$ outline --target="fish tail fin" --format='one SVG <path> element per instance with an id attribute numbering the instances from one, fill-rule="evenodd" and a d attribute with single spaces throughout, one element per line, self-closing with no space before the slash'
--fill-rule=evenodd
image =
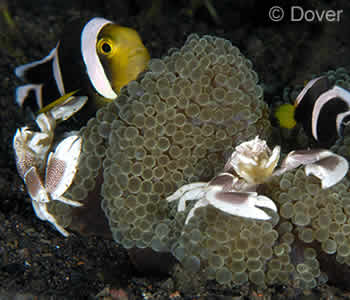
<path id="1" fill-rule="evenodd" d="M 294 128 L 296 125 L 296 121 L 294 117 L 295 111 L 295 106 L 291 104 L 281 104 L 275 111 L 274 115 L 275 117 L 278 121 L 280 127 L 290 129 Z"/>

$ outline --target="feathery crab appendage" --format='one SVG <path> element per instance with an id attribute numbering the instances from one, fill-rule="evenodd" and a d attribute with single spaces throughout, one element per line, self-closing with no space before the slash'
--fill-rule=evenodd
<path id="1" fill-rule="evenodd" d="M 45 203 L 49 202 L 49 197 L 43 183 L 39 173 L 38 172 L 37 168 L 33 167 L 31 167 L 25 174 L 24 176 L 24 180 L 26 184 L 28 193 L 30 195 L 31 199 L 37 202 Z M 40 214 L 39 218 L 42 219 L 42 215 Z"/>
<path id="2" fill-rule="evenodd" d="M 188 184 L 180 188 L 173 194 L 166 198 L 168 202 L 179 199 L 178 207 L 178 211 L 184 211 L 186 207 L 186 200 L 198 200 L 197 202 L 189 212 L 186 219 L 185 224 L 192 218 L 196 209 L 210 204 L 220 210 L 232 215 L 261 220 L 267 220 L 272 217 L 260 208 L 266 208 L 276 212 L 277 208 L 274 202 L 266 196 L 258 195 L 256 191 L 258 185 L 263 183 L 271 176 L 279 176 L 288 171 L 304 165 L 306 175 L 312 174 L 321 180 L 322 189 L 328 188 L 336 184 L 345 176 L 348 171 L 349 166 L 346 159 L 327 150 L 321 149 L 298 150 L 290 152 L 284 160 L 279 168 L 275 170 L 279 160 L 281 147 L 277 146 L 271 151 L 264 140 L 260 140 L 258 136 L 252 140 L 241 144 L 237 146 L 224 167 L 224 172 L 219 174 L 208 183 L 200 182 Z"/>
<path id="3" fill-rule="evenodd" d="M 267 147 L 266 141 L 260 139 L 257 135 L 253 140 L 243 143 L 237 146 L 225 166 L 224 171 L 229 171 L 233 169 L 236 173 L 238 175 L 248 183 L 251 184 L 259 184 L 264 182 L 267 178 L 271 176 L 274 170 L 278 163 L 280 155 L 280 147 L 276 146 L 272 152 L 268 146 Z"/>
<path id="4" fill-rule="evenodd" d="M 71 136 L 64 139 L 57 147 L 54 153 L 51 152 L 48 158 L 47 163 L 45 179 L 45 185 L 47 189 L 54 198 L 60 197 L 68 188 L 71 184 L 73 180 L 77 170 L 81 148 L 82 138 L 78 136 Z"/>

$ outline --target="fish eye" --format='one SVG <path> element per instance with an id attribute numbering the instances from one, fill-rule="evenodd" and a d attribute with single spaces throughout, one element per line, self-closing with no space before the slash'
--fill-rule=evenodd
<path id="1" fill-rule="evenodd" d="M 110 44 L 109 44 L 106 42 L 102 44 L 101 48 L 104 53 L 110 53 L 112 49 L 111 48 Z"/>
<path id="2" fill-rule="evenodd" d="M 111 41 L 103 39 L 102 39 L 98 42 L 97 46 L 98 52 L 102 54 L 107 56 L 112 54 L 113 50 L 113 46 Z"/>

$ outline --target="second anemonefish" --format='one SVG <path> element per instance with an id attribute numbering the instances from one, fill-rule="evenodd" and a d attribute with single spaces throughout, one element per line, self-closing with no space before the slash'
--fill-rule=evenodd
<path id="1" fill-rule="evenodd" d="M 47 56 L 40 60 L 20 66 L 15 69 L 15 74 L 27 83 L 16 88 L 16 103 L 22 107 L 28 105 L 33 113 L 42 112 L 57 104 L 54 99 L 65 99 L 64 95 L 77 93 L 89 97 L 89 105 L 95 110 L 104 103 L 109 102 L 115 99 L 123 86 L 135 79 L 147 66 L 150 56 L 139 35 L 135 30 L 117 25 L 106 19 L 96 17 L 84 24 L 79 20 L 71 23 L 62 34 L 62 38 L 54 49 Z"/>
<path id="2" fill-rule="evenodd" d="M 292 129 L 298 122 L 302 125 L 306 133 L 313 137 L 318 143 L 324 146 L 330 146 L 338 137 L 342 136 L 344 126 L 350 122 L 350 92 L 347 90 L 336 85 L 331 86 L 328 77 L 322 76 L 309 81 L 297 97 L 294 104 L 284 104 L 277 108 L 275 115 L 281 127 Z"/>

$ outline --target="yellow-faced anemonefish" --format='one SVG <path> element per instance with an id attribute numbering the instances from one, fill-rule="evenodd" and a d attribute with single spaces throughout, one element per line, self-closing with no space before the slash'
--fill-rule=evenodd
<path id="1" fill-rule="evenodd" d="M 292 129 L 298 122 L 302 125 L 306 133 L 314 138 L 321 146 L 330 146 L 337 138 L 342 136 L 344 127 L 350 122 L 350 92 L 347 90 L 336 85 L 331 86 L 328 77 L 322 76 L 309 81 L 297 97 L 294 104 L 284 104 L 277 108 L 275 115 L 281 127 Z"/>
<path id="2" fill-rule="evenodd" d="M 16 103 L 22 107 L 29 107 L 32 112 L 36 113 L 46 111 L 67 99 L 66 95 L 78 94 L 88 96 L 90 109 L 94 111 L 106 102 L 110 102 L 117 98 L 121 88 L 136 77 L 145 69 L 149 61 L 150 56 L 139 35 L 135 30 L 117 25 L 106 19 L 96 17 L 83 24 L 80 20 L 71 22 L 63 32 L 62 37 L 55 48 L 43 59 L 17 67 L 14 74 L 27 83 L 16 88 Z"/>

